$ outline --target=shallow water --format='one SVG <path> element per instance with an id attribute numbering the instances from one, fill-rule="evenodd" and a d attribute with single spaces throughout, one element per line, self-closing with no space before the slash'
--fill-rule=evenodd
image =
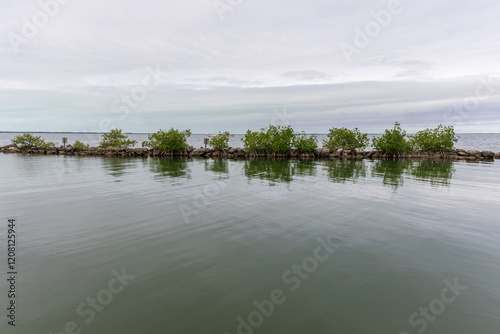
<path id="1" fill-rule="evenodd" d="M 499 162 L 357 161 L 250 161 L 146 159 L 0 154 L 0 241 L 5 247 L 8 217 L 15 217 L 18 225 L 18 304 L 16 329 L 7 325 L 4 314 L 0 333 L 62 333 L 66 324 L 74 321 L 82 333 L 330 333 L 455 333 L 498 333 L 500 326 L 500 223 L 498 217 L 500 198 L 500 166 Z M 6 311 L 8 285 L 4 278 L 0 282 L 0 306 Z M 114 278 L 123 271 L 129 276 L 121 286 Z M 0 266 L 6 274 L 7 255 L 3 251 Z"/>

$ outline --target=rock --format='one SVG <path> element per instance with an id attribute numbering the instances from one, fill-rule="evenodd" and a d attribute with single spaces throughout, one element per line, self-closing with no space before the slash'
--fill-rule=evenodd
<path id="1" fill-rule="evenodd" d="M 495 154 L 494 159 L 500 159 L 500 153 L 496 153 L 498 154 Z"/>
<path id="2" fill-rule="evenodd" d="M 328 157 L 330 154 L 330 150 L 326 148 L 318 148 L 316 152 L 318 157 L 323 158 Z"/>
<path id="3" fill-rule="evenodd" d="M 477 150 L 471 150 L 467 151 L 467 156 L 470 157 L 479 157 L 481 156 L 481 152 Z"/>
<path id="4" fill-rule="evenodd" d="M 459 156 L 467 156 L 467 152 L 464 150 L 458 149 L 457 151 L 456 149 L 456 154 Z"/>
<path id="5" fill-rule="evenodd" d="M 21 151 L 21 150 L 16 147 L 18 146 L 10 146 L 6 148 L 4 146 L 4 150 L 2 151 L 9 153 L 17 153 Z"/>
<path id="6" fill-rule="evenodd" d="M 194 150 L 191 153 L 192 156 L 202 156 L 206 154 L 208 152 L 203 148 L 198 148 Z"/>
<path id="7" fill-rule="evenodd" d="M 341 155 L 336 152 L 334 152 L 328 155 L 330 156 L 328 157 L 333 158 L 337 158 Z"/>
<path id="8" fill-rule="evenodd" d="M 490 151 L 482 151 L 481 154 L 482 157 L 492 159 L 490 158 L 494 158 L 495 154 L 494 152 Z"/>
<path id="9" fill-rule="evenodd" d="M 365 149 L 360 148 L 356 148 L 356 150 L 355 148 L 353 152 L 354 154 L 355 155 L 363 155 L 365 151 L 363 150 Z"/>

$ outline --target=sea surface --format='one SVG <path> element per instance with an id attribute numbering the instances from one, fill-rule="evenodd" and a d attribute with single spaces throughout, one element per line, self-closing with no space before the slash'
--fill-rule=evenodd
<path id="1" fill-rule="evenodd" d="M 56 156 L 0 154 L 0 243 L 2 247 L 0 262 L 0 306 L 1 312 L 0 333 L 45 334 L 73 333 L 106 334 L 168 333 L 183 334 L 267 333 L 308 334 L 413 333 L 498 334 L 500 329 L 500 162 L 360 161 L 256 161 Z M 7 259 L 8 218 L 16 218 L 16 327 L 8 325 L 7 308 L 10 304 Z"/>
<path id="2" fill-rule="evenodd" d="M 468 150 L 489 150 L 496 153 L 500 152 L 500 133 L 486 134 L 457 134 L 459 140 L 455 147 Z M 98 145 L 102 134 L 92 133 L 34 133 L 35 135 L 40 136 L 47 141 L 52 141 L 62 146 L 62 137 L 68 138 L 68 144 L 72 144 L 77 140 L 94 147 Z M 193 134 L 188 139 L 188 143 L 196 148 L 204 146 L 204 138 L 209 138 L 204 134 Z M 14 133 L 0 132 L 0 147 L 10 144 L 12 139 L 17 135 L 22 133 Z M 242 134 L 234 134 L 234 136 L 230 137 L 229 144 L 230 147 L 243 147 L 242 138 L 245 136 Z M 128 134 L 129 139 L 138 141 L 135 147 L 142 147 L 142 142 L 148 140 L 148 134 Z M 317 134 L 319 146 L 321 147 L 324 139 L 328 139 L 325 134 Z M 371 139 L 380 135 L 373 134 L 369 136 L 371 146 Z M 373 149 L 370 146 L 365 149 Z"/>

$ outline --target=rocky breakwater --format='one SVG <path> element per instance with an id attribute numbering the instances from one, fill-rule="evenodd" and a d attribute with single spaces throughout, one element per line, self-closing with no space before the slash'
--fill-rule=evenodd
<path id="1" fill-rule="evenodd" d="M 52 155 L 71 155 L 94 156 L 126 156 L 130 157 L 135 156 L 143 156 L 152 155 L 152 151 L 146 148 L 100 148 L 90 147 L 79 150 L 71 147 L 33 148 L 20 148 L 15 145 L 8 145 L 0 148 L 0 152 L 7 153 L 39 154 Z"/>
<path id="2" fill-rule="evenodd" d="M 414 153 L 406 153 L 398 155 L 392 155 L 383 153 L 379 151 L 366 151 L 362 149 L 349 150 L 339 149 L 333 152 L 325 148 L 318 148 L 315 152 L 307 153 L 301 153 L 294 151 L 285 154 L 275 153 L 260 153 L 248 152 L 241 148 L 231 148 L 220 151 L 216 151 L 212 149 L 199 148 L 195 149 L 192 148 L 182 152 L 174 153 L 167 152 L 160 150 L 144 148 L 98 148 L 92 147 L 81 149 L 76 149 L 72 147 L 34 148 L 20 148 L 13 144 L 0 147 L 0 152 L 7 153 L 41 154 L 52 155 L 104 156 L 141 157 L 153 156 L 158 157 L 171 157 L 176 156 L 180 157 L 238 159 L 273 158 L 289 158 L 312 159 L 316 158 L 331 159 L 443 159 L 466 160 L 483 160 L 500 159 L 500 153 L 496 153 L 489 151 L 466 150 L 458 149 L 452 152 L 438 152 L 430 153 L 426 152 Z"/>
<path id="3" fill-rule="evenodd" d="M 384 153 L 380 151 L 365 151 L 362 149 L 349 150 L 339 149 L 329 154 L 330 158 L 361 159 L 441 159 L 464 160 L 485 160 L 500 159 L 500 153 L 495 154 L 494 152 L 490 151 L 467 150 L 460 149 L 450 152 L 419 152 L 398 154 L 396 155 Z"/>

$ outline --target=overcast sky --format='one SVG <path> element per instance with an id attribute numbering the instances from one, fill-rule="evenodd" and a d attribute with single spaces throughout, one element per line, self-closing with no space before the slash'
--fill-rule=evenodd
<path id="1" fill-rule="evenodd" d="M 118 127 L 127 132 L 151 132 L 172 127 L 202 133 L 227 130 L 236 133 L 259 129 L 269 124 L 289 124 L 299 131 L 323 133 L 333 126 L 357 127 L 366 132 L 380 132 L 399 121 L 409 131 L 445 124 L 455 125 L 457 132 L 500 132 L 500 2 L 492 0 L 363 1 L 357 0 L 216 0 L 167 0 L 163 1 L 97 0 L 0 0 L 0 131 L 103 131 Z"/>

